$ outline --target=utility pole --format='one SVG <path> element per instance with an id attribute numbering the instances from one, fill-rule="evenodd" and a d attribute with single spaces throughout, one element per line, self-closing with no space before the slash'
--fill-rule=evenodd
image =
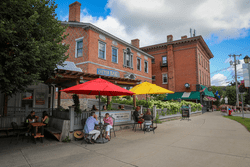
<path id="1" fill-rule="evenodd" d="M 240 63 L 239 59 L 237 62 L 236 57 L 236 56 L 240 57 L 241 55 L 242 54 L 238 55 L 234 55 L 236 54 L 232 55 L 230 53 L 229 57 L 234 57 L 234 62 L 232 61 L 230 61 L 230 65 L 234 65 L 235 71 L 235 76 L 236 90 L 236 106 L 239 107 L 239 102 L 238 89 L 237 74 L 237 67 L 236 69 L 237 64 L 241 64 Z"/>

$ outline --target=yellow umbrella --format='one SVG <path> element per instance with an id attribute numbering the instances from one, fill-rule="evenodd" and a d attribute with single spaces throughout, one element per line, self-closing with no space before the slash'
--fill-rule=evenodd
<path id="1" fill-rule="evenodd" d="M 167 89 L 161 87 L 154 84 L 152 84 L 148 82 L 144 82 L 136 86 L 131 89 L 130 90 L 130 91 L 135 93 L 135 95 L 144 94 L 161 94 L 168 93 L 173 94 L 174 92 Z"/>
<path id="2" fill-rule="evenodd" d="M 169 90 L 156 85 L 157 84 L 152 84 L 148 82 L 144 82 L 136 86 L 129 90 L 130 91 L 136 94 L 133 95 L 148 94 L 163 94 L 168 93 L 173 94 L 174 92 Z M 122 97 L 124 96 L 119 96 Z"/>

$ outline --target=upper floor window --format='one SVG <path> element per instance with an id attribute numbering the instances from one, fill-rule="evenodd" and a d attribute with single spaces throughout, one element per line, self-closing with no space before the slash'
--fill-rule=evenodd
<path id="1" fill-rule="evenodd" d="M 164 56 L 162 58 L 162 64 L 167 64 L 167 58 L 168 57 Z"/>
<path id="2" fill-rule="evenodd" d="M 113 47 L 112 48 L 112 62 L 117 63 L 118 63 L 118 49 Z"/>
<path id="3" fill-rule="evenodd" d="M 198 54 L 198 59 L 200 65 L 200 54 Z"/>
<path id="4" fill-rule="evenodd" d="M 162 74 L 162 84 L 167 84 L 168 81 L 167 74 Z"/>
<path id="5" fill-rule="evenodd" d="M 201 63 L 203 67 L 202 60 L 202 55 L 201 57 Z"/>
<path id="6" fill-rule="evenodd" d="M 98 51 L 99 49 L 98 56 L 99 58 L 107 60 L 106 59 L 106 44 L 103 42 L 99 41 L 99 47 Z"/>
<path id="7" fill-rule="evenodd" d="M 152 80 L 155 81 L 155 75 L 152 75 Z"/>
<path id="8" fill-rule="evenodd" d="M 83 56 L 82 51 L 83 53 L 83 41 L 81 40 L 79 41 L 77 41 L 76 44 L 76 57 L 75 55 L 76 59 L 78 57 L 82 57 Z"/>
<path id="9" fill-rule="evenodd" d="M 133 69 L 133 52 L 132 54 L 130 50 L 128 47 L 125 51 L 124 49 L 124 61 L 123 65 L 124 67 L 128 67 Z"/>
<path id="10" fill-rule="evenodd" d="M 144 72 L 148 73 L 148 61 L 144 61 Z"/>
<path id="11" fill-rule="evenodd" d="M 141 71 L 141 59 L 137 57 L 137 70 Z"/>
<path id="12" fill-rule="evenodd" d="M 155 63 L 155 59 L 152 59 L 152 63 L 154 64 Z"/>

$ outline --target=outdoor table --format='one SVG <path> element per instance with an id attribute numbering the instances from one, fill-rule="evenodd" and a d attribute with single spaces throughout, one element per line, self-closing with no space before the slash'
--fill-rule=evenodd
<path id="1" fill-rule="evenodd" d="M 102 123 L 95 126 L 99 127 L 100 131 L 101 131 L 100 138 L 99 138 L 95 141 L 98 143 L 104 143 L 108 142 L 108 139 L 103 138 L 102 136 L 103 132 L 105 129 L 104 128 L 108 125 L 110 124 L 106 123 L 102 124 L 104 123 Z"/>
<path id="2" fill-rule="evenodd" d="M 36 144 L 36 138 L 41 138 L 41 142 L 43 143 L 44 131 L 44 127 L 46 124 L 38 122 L 34 122 L 36 123 L 30 123 L 31 127 L 32 125 L 33 131 L 33 132 L 31 136 L 34 138 Z M 41 133 L 37 133 L 36 131 L 36 127 L 41 127 Z"/>

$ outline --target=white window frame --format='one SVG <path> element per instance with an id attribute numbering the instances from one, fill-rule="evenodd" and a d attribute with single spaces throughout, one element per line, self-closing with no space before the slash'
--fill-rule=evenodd
<path id="1" fill-rule="evenodd" d="M 149 65 L 148 61 L 144 60 L 144 72 L 146 73 L 148 73 L 148 68 L 150 67 L 148 67 Z M 145 70 L 145 63 L 147 63 L 147 72 Z"/>
<path id="2" fill-rule="evenodd" d="M 118 48 L 112 46 L 111 49 L 111 62 L 119 64 L 118 63 Z M 116 49 L 117 53 L 117 62 L 113 62 L 113 49 Z M 99 51 L 98 50 L 98 52 L 99 52 Z"/>
<path id="3" fill-rule="evenodd" d="M 133 71 L 133 54 L 130 50 L 129 61 L 129 67 L 127 64 L 127 57 L 128 53 L 127 55 L 127 50 L 128 49 L 124 50 L 123 55 L 123 67 L 131 68 Z"/>
<path id="4" fill-rule="evenodd" d="M 102 41 L 98 41 L 98 58 L 105 60 L 106 60 L 106 43 Z M 104 58 L 100 57 L 99 53 L 100 43 L 104 44 L 105 51 L 104 52 Z"/>
<path id="5" fill-rule="evenodd" d="M 83 42 L 84 37 L 80 37 L 80 38 L 75 39 L 76 44 L 75 45 L 75 58 L 79 58 L 78 57 L 77 55 L 78 55 L 77 52 L 77 43 L 81 41 Z M 79 57 L 84 57 L 82 56 L 84 55 L 80 56 Z M 83 51 L 83 48 L 82 49 Z"/>
<path id="6" fill-rule="evenodd" d="M 168 84 L 168 77 L 167 73 L 163 74 L 162 75 L 162 84 Z M 167 80 L 167 82 L 164 82 L 164 76 L 166 76 Z"/>
<path id="7" fill-rule="evenodd" d="M 167 56 L 163 56 L 162 57 L 162 64 L 166 64 L 167 64 Z M 164 63 L 163 60 L 164 57 L 166 57 L 166 62 Z"/>
<path id="8" fill-rule="evenodd" d="M 139 71 L 141 71 L 141 58 L 137 57 L 136 65 L 136 69 Z M 137 64 L 139 58 L 140 62 L 140 69 L 137 68 Z"/>

